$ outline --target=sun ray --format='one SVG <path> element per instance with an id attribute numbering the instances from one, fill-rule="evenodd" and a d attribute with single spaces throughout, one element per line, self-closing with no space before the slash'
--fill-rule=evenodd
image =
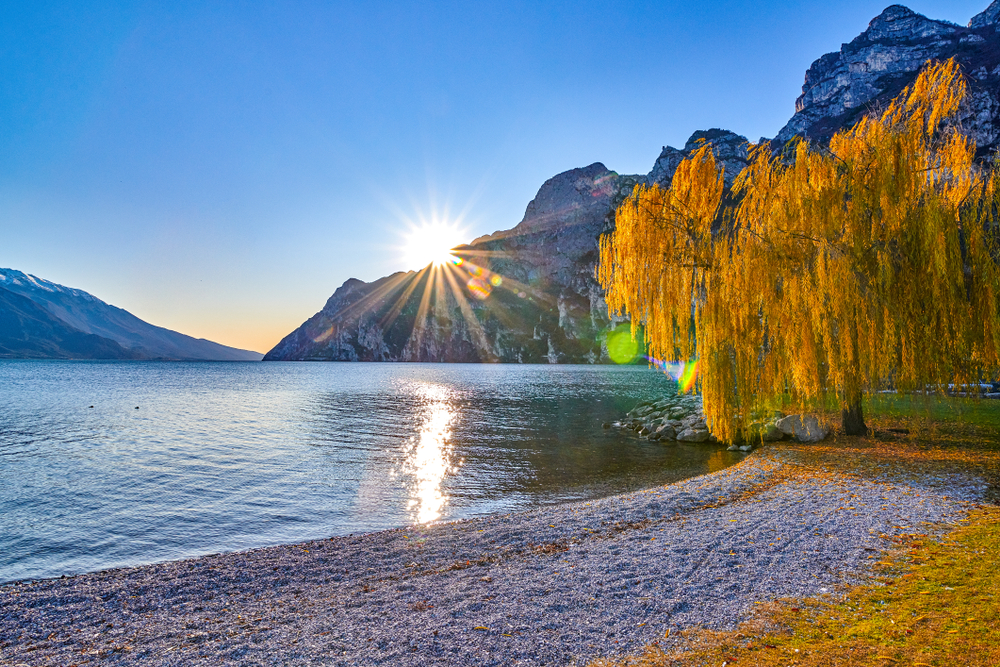
<path id="1" fill-rule="evenodd" d="M 433 273 L 432 267 L 427 267 L 428 271 L 424 273 L 424 286 L 414 325 L 407 343 L 408 348 L 410 345 L 410 341 L 415 341 L 415 347 L 414 352 L 418 357 L 422 346 L 424 332 L 426 327 L 426 322 L 430 309 L 430 302 L 432 289 Z"/>
<path id="2" fill-rule="evenodd" d="M 383 284 L 353 303 L 346 306 L 336 314 L 337 322 L 333 323 L 323 332 L 314 338 L 314 342 L 320 343 L 328 339 L 339 331 L 339 323 L 349 319 L 356 314 L 360 314 L 371 308 L 373 304 L 399 287 L 407 278 L 409 274 L 401 274 L 391 277 Z"/>
<path id="3" fill-rule="evenodd" d="M 461 313 L 480 348 L 489 361 L 495 361 L 495 357 L 490 349 L 482 326 L 456 280 L 453 272 L 457 273 L 457 268 L 453 265 L 446 265 L 442 271 L 450 286 Z"/>
<path id="4" fill-rule="evenodd" d="M 479 271 L 486 273 L 491 277 L 495 275 L 500 277 L 500 283 L 492 287 L 502 287 L 522 298 L 532 297 L 535 301 L 548 306 L 554 306 L 557 302 L 552 296 L 508 276 L 469 261 L 465 259 L 466 251 L 455 252 L 455 257 L 462 261 L 453 263 L 465 268 L 472 275 L 478 276 Z"/>
<path id="5" fill-rule="evenodd" d="M 422 278 L 432 267 L 428 266 L 419 271 L 406 286 L 391 308 L 379 322 L 379 326 L 384 330 L 388 329 L 395 321 L 406 304 Z M 408 279 L 411 274 L 407 274 Z"/>

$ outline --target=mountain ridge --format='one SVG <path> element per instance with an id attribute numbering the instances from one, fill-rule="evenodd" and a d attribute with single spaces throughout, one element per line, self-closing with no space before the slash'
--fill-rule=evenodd
<path id="1" fill-rule="evenodd" d="M 703 142 L 710 143 L 729 187 L 748 161 L 748 139 L 725 129 L 695 131 L 682 149 L 665 146 L 646 175 L 620 175 L 599 162 L 555 175 L 542 184 L 518 225 L 476 239 L 454 251 L 460 261 L 457 268 L 447 268 L 435 279 L 430 271 L 398 273 L 370 283 L 349 279 L 318 312 L 266 353 L 264 360 L 476 361 L 574 363 L 610 363 L 606 334 L 620 322 L 608 314 L 602 291 L 594 277 L 600 234 L 613 230 L 615 210 L 636 184 L 668 186 L 679 163 Z M 793 115 L 770 143 L 774 151 L 796 136 L 823 144 L 838 130 L 851 125 L 863 115 L 877 111 L 913 81 L 926 62 L 955 57 L 968 75 L 970 90 L 958 122 L 976 140 L 981 156 L 1000 149 L 1000 0 L 996 0 L 964 26 L 928 18 L 901 5 L 891 5 L 871 21 L 867 29 L 835 52 L 823 55 L 809 66 Z"/>
<path id="2" fill-rule="evenodd" d="M 50 358 L 73 359 L 136 359 L 141 357 L 115 342 L 97 335 L 86 333 L 68 325 L 29 298 L 0 287 L 0 358 L 18 358 L 39 359 Z"/>
<path id="3" fill-rule="evenodd" d="M 127 353 L 120 357 L 93 357 L 102 358 L 157 359 L 195 361 L 257 361 L 263 357 L 260 353 L 234 348 L 203 339 L 199 339 L 148 323 L 125 310 L 109 304 L 84 290 L 68 287 L 13 269 L 0 268 L 0 288 L 31 301 L 52 318 L 71 330 L 95 336 L 121 347 Z M 31 319 L 23 309 L 18 311 L 21 317 L 7 320 L 7 328 L 0 335 L 21 336 L 18 332 L 50 330 L 63 331 L 45 318 L 38 318 L 30 327 L 26 324 Z M 55 355 L 60 358 L 86 358 L 65 356 L 66 349 Z M 112 346 L 102 346 L 102 350 L 114 350 Z M 59 335 L 70 335 L 65 331 Z"/>

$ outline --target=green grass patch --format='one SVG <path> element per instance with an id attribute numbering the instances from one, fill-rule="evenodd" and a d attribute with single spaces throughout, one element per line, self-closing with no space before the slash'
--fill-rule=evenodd
<path id="1" fill-rule="evenodd" d="M 864 407 L 867 413 L 878 419 L 882 418 L 899 419 L 919 419 L 931 422 L 947 424 L 960 423 L 964 425 L 985 428 L 1000 433 L 1000 401 L 993 399 L 963 398 L 933 395 L 891 394 L 880 394 L 867 399 Z"/>

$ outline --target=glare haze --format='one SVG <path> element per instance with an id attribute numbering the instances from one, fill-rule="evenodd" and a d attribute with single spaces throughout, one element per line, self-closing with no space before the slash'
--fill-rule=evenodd
<path id="1" fill-rule="evenodd" d="M 516 225 L 541 183 L 559 172 L 599 161 L 619 173 L 647 173 L 664 145 L 681 146 L 694 130 L 722 127 L 755 139 L 774 136 L 792 114 L 808 65 L 861 33 L 890 0 L 614 3 L 576 2 L 209 3 L 5 3 L 0 14 L 0 264 L 86 291 L 160 326 L 263 353 L 315 312 L 348 277 L 369 281 L 399 271 L 420 268 L 404 250 L 414 225 L 433 220 L 464 230 L 467 240 Z M 932 18 L 964 24 L 989 1 L 927 1 L 907 5 Z"/>

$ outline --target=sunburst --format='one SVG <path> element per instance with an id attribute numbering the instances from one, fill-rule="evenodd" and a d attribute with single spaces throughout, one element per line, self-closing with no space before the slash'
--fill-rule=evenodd
<path id="1" fill-rule="evenodd" d="M 439 267 L 451 261 L 454 257 L 452 250 L 465 242 L 466 232 L 458 224 L 435 221 L 411 227 L 405 238 L 402 249 L 407 268 L 420 269 L 429 265 Z"/>

